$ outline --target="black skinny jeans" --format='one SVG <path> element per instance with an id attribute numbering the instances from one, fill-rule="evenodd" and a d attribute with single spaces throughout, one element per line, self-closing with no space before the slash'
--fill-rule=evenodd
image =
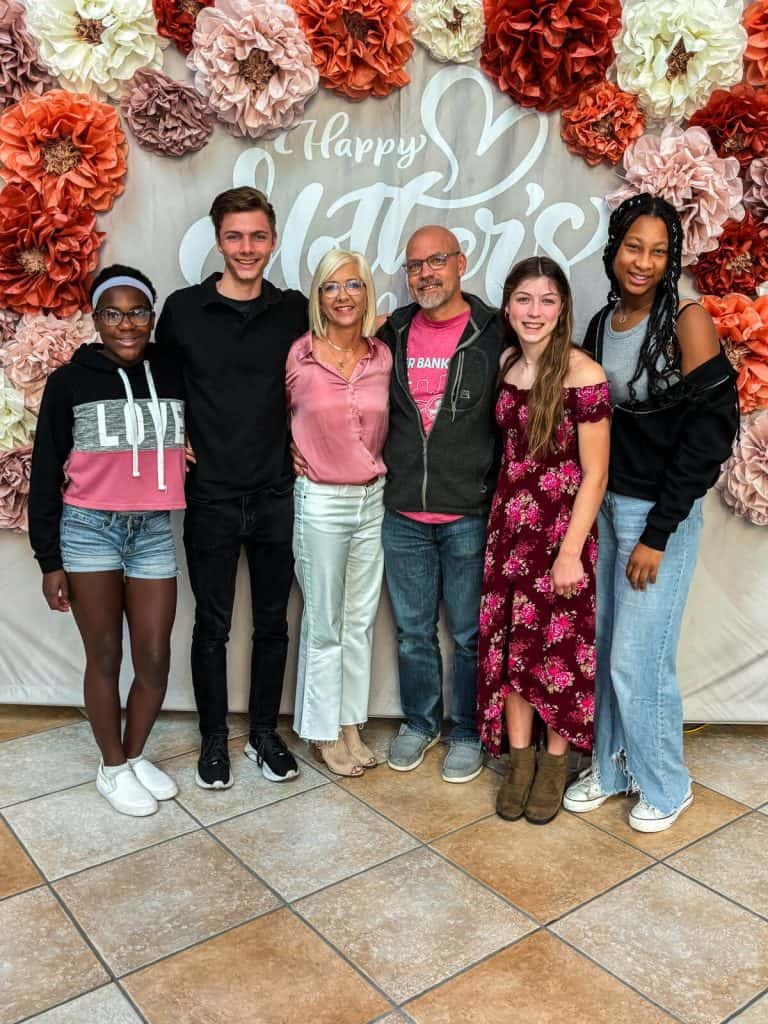
<path id="1" fill-rule="evenodd" d="M 229 637 L 235 593 L 237 568 L 241 547 L 245 548 L 249 569 L 253 625 L 249 711 L 251 735 L 276 729 L 288 644 L 286 611 L 293 575 L 292 537 L 293 515 L 293 486 L 285 490 L 268 489 L 242 497 L 205 502 L 189 502 L 185 518 L 184 541 L 191 585 L 196 602 L 191 654 L 191 665 L 195 697 L 202 735 L 227 731 L 227 674 L 226 647 Z"/>

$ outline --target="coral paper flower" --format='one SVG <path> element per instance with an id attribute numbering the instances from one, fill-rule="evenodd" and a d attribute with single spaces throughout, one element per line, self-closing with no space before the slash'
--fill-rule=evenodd
<path id="1" fill-rule="evenodd" d="M 768 219 L 768 158 L 757 158 L 749 164 L 745 177 L 745 187 L 744 202 L 753 213 L 756 218 L 764 220 Z"/>
<path id="2" fill-rule="evenodd" d="M 0 0 L 0 109 L 17 101 L 26 93 L 40 94 L 53 83 L 39 59 L 37 42 L 25 28 L 24 17 L 24 5 L 18 0 Z"/>
<path id="3" fill-rule="evenodd" d="M 725 464 L 720 478 L 716 485 L 724 501 L 736 514 L 747 518 L 756 525 L 768 526 L 768 413 L 763 412 L 744 424 L 739 437 L 734 442 L 732 455 Z"/>
<path id="4" fill-rule="evenodd" d="M 768 405 L 768 296 L 761 296 L 753 300 L 742 294 L 729 293 L 721 297 L 710 295 L 701 296 L 701 303 L 712 317 L 728 358 L 739 374 L 737 384 L 741 411 L 746 413 Z"/>
<path id="5" fill-rule="evenodd" d="M 60 319 L 52 315 L 27 315 L 23 316 L 12 339 L 4 349 L 0 349 L 0 363 L 10 384 L 23 395 L 26 408 L 37 415 L 46 379 L 53 370 L 69 362 L 76 349 L 82 344 L 97 341 L 97 335 L 91 315 L 78 312 L 69 317 Z"/>
<path id="6" fill-rule="evenodd" d="M 22 532 L 28 531 L 28 520 L 27 511 L 31 465 L 32 445 L 0 453 L 0 529 L 10 529 Z"/>
<path id="7" fill-rule="evenodd" d="M 718 90 L 713 93 L 706 106 L 691 117 L 689 125 L 700 125 L 706 129 L 719 155 L 736 157 L 744 169 L 754 157 L 768 156 L 768 93 L 740 83 L 729 90 Z"/>
<path id="8" fill-rule="evenodd" d="M 351 100 L 358 101 L 371 96 L 382 97 L 410 82 L 403 67 L 413 52 L 411 26 L 406 16 L 411 0 L 292 0 L 302 29 L 311 47 L 314 61 L 324 85 Z"/>
<path id="9" fill-rule="evenodd" d="M 157 21 L 157 29 L 160 35 L 173 41 L 180 52 L 185 55 L 189 54 L 193 44 L 192 39 L 198 13 L 204 8 L 213 6 L 215 0 L 153 0 L 153 6 Z"/>
<path id="10" fill-rule="evenodd" d="M 591 167 L 603 162 L 615 165 L 621 158 L 627 146 L 643 134 L 646 119 L 638 108 L 635 97 L 618 89 L 614 84 L 603 81 L 594 84 L 581 92 L 574 106 L 562 109 L 561 135 L 569 150 L 576 155 L 582 156 Z"/>
<path id="11" fill-rule="evenodd" d="M 206 97 L 217 117 L 234 134 L 253 137 L 267 136 L 288 128 L 302 115 L 305 103 L 318 87 L 318 73 L 313 64 L 311 50 L 300 29 L 294 11 L 287 4 L 270 0 L 219 0 L 214 8 L 206 8 L 199 13 L 193 38 L 194 46 L 186 61 L 194 73 L 195 88 Z"/>
<path id="12" fill-rule="evenodd" d="M 123 190 L 126 170 L 127 143 L 114 107 L 82 95 L 53 89 L 42 96 L 27 95 L 0 116 L 0 161 L 3 176 L 8 183 L 28 182 L 42 195 L 46 206 L 60 206 L 69 202 L 105 212 Z"/>
<path id="13" fill-rule="evenodd" d="M 753 86 L 763 86 L 768 84 L 768 0 L 758 0 L 748 7 L 744 14 L 743 23 L 748 35 L 744 59 L 745 63 L 746 81 Z"/>
<path id="14" fill-rule="evenodd" d="M 134 76 L 121 99 L 121 111 L 141 148 L 167 156 L 179 156 L 202 149 L 209 140 L 213 127 L 204 98 L 190 85 L 173 80 L 162 72 L 142 68 Z"/>
<path id="15" fill-rule="evenodd" d="M 741 24 L 739 6 L 728 0 L 624 0 L 622 17 L 622 30 L 615 40 L 617 82 L 621 88 L 638 95 L 641 107 L 654 118 L 677 119 L 688 116 L 705 102 L 712 91 L 741 81 L 743 72 L 742 59 L 746 43 L 746 32 Z"/>
<path id="16" fill-rule="evenodd" d="M 482 0 L 414 0 L 410 15 L 414 27 L 413 38 L 428 50 L 431 56 L 439 61 L 466 62 L 472 59 L 475 51 L 481 44 L 485 33 L 485 25 Z"/>
<path id="17" fill-rule="evenodd" d="M 125 82 L 141 67 L 150 66 L 158 69 L 162 64 L 162 50 L 168 43 L 159 37 L 151 0 L 27 0 L 27 26 L 39 43 L 41 59 L 66 88 L 93 95 L 119 95 Z"/>
<path id="18" fill-rule="evenodd" d="M 640 192 L 646 192 L 663 197 L 675 207 L 680 215 L 684 230 L 682 265 L 690 265 L 703 253 L 716 249 L 726 220 L 739 220 L 745 215 L 742 201 L 743 187 L 738 159 L 718 157 L 706 132 L 701 128 L 683 129 L 673 124 L 665 127 L 660 136 L 646 135 L 629 147 L 624 155 L 625 181 L 605 198 L 611 210 L 629 197 Z"/>
<path id="19" fill-rule="evenodd" d="M 30 443 L 37 421 L 36 417 L 25 408 L 22 395 L 11 386 L 4 373 L 0 369 L 0 451 L 7 451 Z"/>
<path id="20" fill-rule="evenodd" d="M 95 214 L 85 207 L 46 207 L 39 193 L 27 184 L 21 186 L 9 185 L 0 192 L 0 292 L 7 307 L 22 313 L 54 312 L 63 317 L 88 306 L 86 279 L 95 268 L 98 260 L 98 250 L 105 235 L 95 230 Z"/>
<path id="21" fill-rule="evenodd" d="M 741 292 L 751 296 L 756 294 L 758 286 L 768 279 L 768 224 L 755 220 L 749 210 L 740 222 L 729 220 L 724 225 L 719 247 L 714 251 L 703 254 L 692 268 L 697 288 L 701 294 L 708 293 L 722 296 L 730 292 Z"/>
<path id="22" fill-rule="evenodd" d="M 613 60 L 612 39 L 619 30 L 621 10 L 619 0 L 544 0 L 534 5 L 527 0 L 485 0 L 486 35 L 482 46 L 481 67 L 520 106 L 547 111 L 574 104 L 584 87 L 604 78 L 606 70 Z"/>

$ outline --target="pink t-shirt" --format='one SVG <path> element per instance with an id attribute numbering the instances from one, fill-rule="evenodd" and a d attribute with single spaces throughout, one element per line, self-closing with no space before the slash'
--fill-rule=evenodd
<path id="1" fill-rule="evenodd" d="M 469 320 L 470 310 L 444 321 L 430 321 L 420 310 L 413 319 L 409 331 L 407 347 L 407 366 L 409 389 L 419 409 L 425 434 L 429 434 L 441 404 L 448 379 L 449 363 Z M 401 514 L 423 523 L 436 524 L 452 522 L 463 517 L 453 514 L 422 512 L 413 512 L 401 510 Z"/>
<path id="2" fill-rule="evenodd" d="M 392 357 L 388 346 L 376 338 L 367 339 L 370 350 L 357 364 L 349 381 L 335 370 L 316 360 L 312 353 L 312 336 L 309 332 L 293 342 L 286 361 L 286 389 L 292 436 L 308 465 L 307 477 L 316 483 L 363 484 L 387 472 L 381 454 L 388 429 L 389 391 Z"/>

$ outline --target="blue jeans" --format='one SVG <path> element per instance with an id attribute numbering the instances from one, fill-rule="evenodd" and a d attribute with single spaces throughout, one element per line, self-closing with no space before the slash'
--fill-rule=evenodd
<path id="1" fill-rule="evenodd" d="M 94 572 L 122 570 L 125 577 L 137 579 L 161 579 L 174 578 L 178 575 L 177 571 L 174 541 L 169 511 L 123 512 L 90 509 L 64 504 L 60 522 L 60 539 L 63 569 L 67 572 Z"/>
<path id="2" fill-rule="evenodd" d="M 604 792 L 611 794 L 623 791 L 636 792 L 663 814 L 669 814 L 683 802 L 691 782 L 683 758 L 682 705 L 676 674 L 676 656 L 682 616 L 696 561 L 702 522 L 701 500 L 697 501 L 688 517 L 671 534 L 658 571 L 656 584 L 648 584 L 646 590 L 633 590 L 625 574 L 628 559 L 644 528 L 652 502 L 608 492 L 598 516 L 599 552 L 597 571 L 597 647 L 595 759 Z"/>
<path id="3" fill-rule="evenodd" d="M 440 598 L 444 601 L 448 629 L 454 643 L 454 651 L 449 716 L 453 724 L 450 742 L 479 742 L 476 719 L 476 689 L 478 626 L 487 520 L 482 516 L 467 516 L 450 523 L 431 525 L 412 520 L 395 512 L 386 511 L 382 533 L 386 577 L 396 626 L 401 704 L 409 726 L 429 738 L 439 734 L 443 716 L 443 694 L 442 666 L 437 633 Z"/>

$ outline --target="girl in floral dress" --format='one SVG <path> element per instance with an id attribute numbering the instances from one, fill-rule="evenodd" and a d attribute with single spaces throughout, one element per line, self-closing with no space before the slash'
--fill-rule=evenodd
<path id="1" fill-rule="evenodd" d="M 572 297 L 564 273 L 554 261 L 544 257 L 524 260 L 513 267 L 505 281 L 501 313 L 508 346 L 502 354 L 496 418 L 503 435 L 503 459 L 488 524 L 478 655 L 478 712 L 480 737 L 492 756 L 499 756 L 505 727 L 510 745 L 510 769 L 497 797 L 497 814 L 510 821 L 524 816 L 533 824 L 545 824 L 557 815 L 565 786 L 568 743 L 585 750 L 591 749 L 594 706 L 596 516 L 606 487 L 608 470 L 610 403 L 605 375 L 596 362 L 572 344 Z M 546 724 L 546 742 L 536 754 L 532 742 L 535 713 Z"/>

